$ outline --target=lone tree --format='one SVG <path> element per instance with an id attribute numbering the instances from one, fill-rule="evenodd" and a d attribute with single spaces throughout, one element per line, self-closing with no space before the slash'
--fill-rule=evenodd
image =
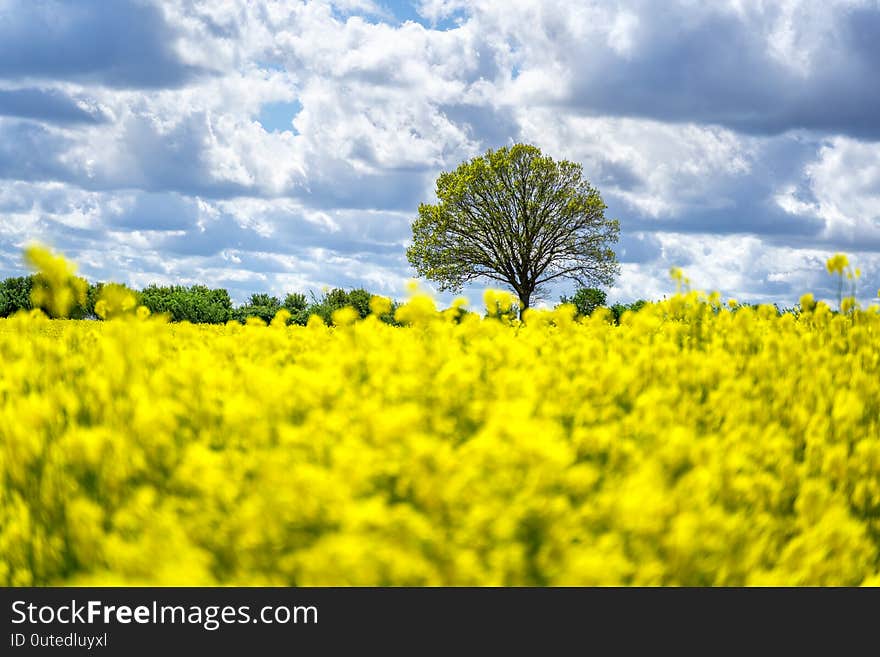
<path id="1" fill-rule="evenodd" d="M 530 306 L 532 298 L 540 296 L 544 285 L 555 279 L 567 277 L 583 287 L 611 283 L 620 269 L 610 245 L 618 240 L 619 222 L 604 217 L 605 205 L 598 191 L 584 179 L 581 165 L 567 161 L 553 161 L 534 146 L 518 144 L 486 153 L 460 165 L 455 171 L 442 173 L 436 183 L 437 204 L 420 204 L 418 217 L 413 224 L 413 245 L 407 249 L 408 260 L 420 275 L 438 282 L 441 290 L 459 291 L 463 284 L 479 278 L 491 279 L 510 286 L 518 296 L 521 312 Z"/>

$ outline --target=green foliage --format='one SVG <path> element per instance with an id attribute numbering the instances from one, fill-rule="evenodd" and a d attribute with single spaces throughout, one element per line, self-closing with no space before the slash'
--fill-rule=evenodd
<path id="1" fill-rule="evenodd" d="M 320 298 L 316 297 L 312 293 L 312 302 L 308 308 L 308 315 L 317 315 L 327 324 L 332 323 L 331 314 L 336 310 L 346 306 L 345 300 L 347 296 L 344 290 L 337 288 L 323 293 Z"/>
<path id="2" fill-rule="evenodd" d="M 800 308 L 794 308 L 796 307 L 780 309 L 777 303 L 770 304 L 755 302 L 741 302 L 732 308 L 731 307 L 732 312 L 737 312 L 738 310 L 745 309 L 757 310 L 764 306 L 773 306 L 775 313 L 778 316 L 787 312 L 791 312 L 793 314 L 800 314 Z"/>
<path id="3" fill-rule="evenodd" d="M 592 315 L 597 308 L 605 306 L 607 297 L 604 291 L 594 288 L 579 288 L 572 297 L 561 297 L 560 303 L 574 305 L 577 310 L 577 317 L 584 317 Z M 615 303 L 607 307 L 611 314 L 611 319 L 615 324 L 619 324 L 624 313 L 628 311 L 637 312 L 649 302 L 641 299 L 630 303 Z"/>
<path id="4" fill-rule="evenodd" d="M 258 317 L 267 323 L 271 322 L 275 315 L 281 308 L 281 302 L 277 297 L 264 293 L 256 293 L 252 294 L 248 302 L 233 311 L 233 315 L 236 320 L 243 323 L 250 317 Z"/>
<path id="5" fill-rule="evenodd" d="M 305 294 L 299 293 L 288 293 L 286 296 L 282 306 L 290 312 L 299 311 L 305 311 L 309 305 Z"/>
<path id="6" fill-rule="evenodd" d="M 0 282 L 0 317 L 7 317 L 15 313 L 20 310 L 30 310 L 32 306 L 30 297 L 34 281 L 34 275 L 29 276 L 8 278 Z"/>
<path id="7" fill-rule="evenodd" d="M 348 304 L 356 310 L 361 318 L 365 318 L 370 312 L 370 301 L 372 294 L 363 289 L 360 288 L 351 290 L 348 294 Z"/>
<path id="8" fill-rule="evenodd" d="M 448 308 L 444 311 L 448 317 L 450 317 L 452 323 L 459 324 L 463 322 L 468 315 L 478 315 L 480 314 L 468 310 L 464 307 L 460 306 L 453 306 Z M 513 310 L 517 311 L 519 307 L 512 306 Z M 484 316 L 488 316 L 487 312 Z"/>
<path id="9" fill-rule="evenodd" d="M 233 315 L 233 306 L 228 292 L 224 289 L 210 289 L 203 285 L 183 286 L 161 286 L 151 285 L 143 290 L 141 302 L 154 314 L 165 313 L 170 314 L 172 321 L 188 321 L 192 323 L 203 323 L 218 324 L 227 322 Z"/>
<path id="10" fill-rule="evenodd" d="M 624 313 L 628 311 L 637 312 L 649 302 L 645 300 L 641 299 L 628 304 L 618 303 L 611 305 L 609 308 L 612 314 L 612 318 L 616 324 L 620 324 L 620 321 Z"/>
<path id="11" fill-rule="evenodd" d="M 69 308 L 63 316 L 70 319 L 90 319 L 94 318 L 94 313 L 89 313 L 89 300 L 88 296 L 89 290 L 94 286 L 84 278 L 74 276 L 71 280 L 81 287 L 85 292 L 82 298 L 74 297 Z M 47 289 L 51 285 L 40 272 L 29 277 L 32 283 L 31 292 L 31 297 L 28 308 L 34 307 L 38 307 L 49 316 L 55 318 L 60 317 L 55 312 L 44 304 L 34 304 L 33 297 L 34 289 L 40 287 Z"/>
<path id="12" fill-rule="evenodd" d="M 89 283 L 86 296 L 86 301 L 83 308 L 83 318 L 93 318 L 97 317 L 95 310 L 95 305 L 100 297 L 101 292 L 104 286 L 104 282 L 100 282 L 96 283 Z"/>
<path id="13" fill-rule="evenodd" d="M 574 305 L 577 310 L 577 316 L 580 317 L 590 316 L 596 308 L 604 306 L 606 302 L 606 293 L 600 289 L 594 288 L 579 288 L 571 298 L 563 296 L 560 300 L 560 303 L 564 304 L 568 303 Z"/>
<path id="14" fill-rule="evenodd" d="M 31 293 L 39 274 L 29 276 L 8 278 L 0 282 L 0 317 L 7 317 L 20 310 L 31 310 L 33 306 L 31 299 Z M 75 301 L 67 316 L 72 319 L 96 319 L 95 305 L 105 284 L 101 282 L 93 284 L 87 282 L 86 294 L 84 302 Z M 135 296 L 140 304 L 140 293 L 135 290 L 130 290 Z"/>
<path id="15" fill-rule="evenodd" d="M 338 287 L 329 291 L 318 298 L 313 295 L 311 304 L 304 293 L 290 293 L 285 296 L 283 303 L 277 297 L 264 293 L 253 293 L 246 303 L 237 308 L 233 307 L 229 293 L 224 289 L 210 289 L 203 285 L 183 286 L 178 285 L 166 286 L 150 285 L 141 291 L 133 290 L 115 282 L 113 286 L 129 290 L 135 297 L 137 305 L 144 305 L 154 314 L 167 314 L 172 321 L 180 322 L 220 324 L 233 319 L 243 323 L 250 317 L 257 317 L 269 323 L 282 308 L 290 313 L 289 324 L 305 325 L 312 314 L 318 315 L 328 324 L 332 323 L 333 311 L 352 306 L 362 319 L 370 314 L 372 294 L 360 288 L 347 291 Z M 31 292 L 37 279 L 35 275 L 0 280 L 0 317 L 6 317 L 20 310 L 32 309 Z M 75 303 L 68 316 L 74 319 L 96 319 L 95 306 L 108 283 L 88 283 L 84 303 Z M 399 303 L 391 301 L 387 312 L 382 312 L 378 319 L 390 324 L 395 324 L 394 315 Z"/>
<path id="16" fill-rule="evenodd" d="M 558 278 L 568 278 L 587 288 L 591 283 L 610 284 L 619 269 L 614 251 L 609 246 L 618 240 L 619 223 L 604 216 L 605 205 L 598 191 L 584 179 L 581 165 L 567 161 L 555 161 L 533 146 L 518 144 L 486 153 L 460 165 L 455 171 L 442 173 L 436 183 L 437 205 L 421 204 L 413 226 L 413 243 L 407 250 L 407 259 L 419 274 L 437 282 L 441 290 L 459 290 L 465 283 L 481 278 L 503 283 L 516 291 L 522 311 L 528 308 L 532 297 L 540 295 L 542 286 Z"/>
<path id="17" fill-rule="evenodd" d="M 288 311 L 291 316 L 289 320 L 289 324 L 306 325 L 309 316 L 308 305 L 309 305 L 305 294 L 299 293 L 288 293 L 285 298 L 282 307 Z"/>
<path id="18" fill-rule="evenodd" d="M 348 292 L 340 288 L 335 288 L 323 294 L 320 300 L 316 298 L 308 309 L 308 315 L 318 315 L 328 324 L 332 323 L 332 315 L 334 311 L 349 306 L 356 310 L 360 318 L 365 318 L 370 312 L 370 300 L 372 295 L 364 289 L 354 289 Z M 390 314 L 393 318 L 394 306 Z"/>
<path id="19" fill-rule="evenodd" d="M 362 288 L 349 290 L 334 288 L 317 297 L 313 294 L 310 302 L 305 294 L 296 292 L 287 294 L 282 302 L 277 297 L 264 293 L 254 293 L 239 307 L 233 307 L 229 293 L 224 289 L 211 289 L 203 285 L 183 286 L 178 285 L 162 286 L 152 284 L 140 291 L 115 283 L 88 283 L 84 302 L 74 304 L 68 316 L 72 319 L 100 319 L 94 307 L 108 286 L 131 292 L 136 301 L 135 306 L 145 305 L 152 314 L 167 314 L 172 322 L 220 324 L 233 320 L 243 323 L 250 317 L 258 317 L 267 323 L 271 322 L 279 310 L 284 309 L 290 313 L 288 324 L 306 325 L 311 314 L 318 315 L 326 324 L 331 324 L 334 311 L 347 307 L 353 308 L 362 319 L 374 312 L 372 302 L 378 298 Z M 0 279 L 0 317 L 7 317 L 18 311 L 32 309 L 31 293 L 36 275 Z M 393 325 L 400 325 L 394 318 L 400 303 L 391 299 L 375 306 L 378 320 Z M 463 308 L 457 306 L 449 309 L 453 320 L 457 323 L 470 313 Z M 515 303 L 503 313 L 515 317 L 518 308 Z"/>

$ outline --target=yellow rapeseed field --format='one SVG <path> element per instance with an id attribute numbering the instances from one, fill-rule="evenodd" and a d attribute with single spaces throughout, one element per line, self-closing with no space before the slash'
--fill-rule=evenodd
<path id="1" fill-rule="evenodd" d="M 522 323 L 503 313 L 488 317 L 436 311 L 430 298 L 417 295 L 397 312 L 403 328 L 339 310 L 334 328 L 313 318 L 306 328 L 284 323 L 216 326 L 171 324 L 137 309 L 112 287 L 98 310 L 113 321 L 51 320 L 38 311 L 0 321 L 0 583 L 8 585 L 123 584 L 196 585 L 852 585 L 880 584 L 880 314 L 846 299 L 841 314 L 805 295 L 799 315 L 727 304 L 688 289 L 612 323 L 606 310 L 575 322 L 572 307 L 530 312 Z M 58 315 L 81 293 L 63 261 L 36 250 L 31 257 L 46 273 L 41 300 Z M 510 302 L 504 293 L 489 293 L 486 305 L 504 310 Z M 847 263 L 829 260 L 829 269 L 842 276 Z M 385 311 L 388 301 L 374 297 L 374 310 Z"/>

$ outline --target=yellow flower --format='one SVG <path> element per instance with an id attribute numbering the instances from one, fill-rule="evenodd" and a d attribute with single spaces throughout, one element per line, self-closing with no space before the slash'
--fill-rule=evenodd
<path id="1" fill-rule="evenodd" d="M 336 310 L 332 314 L 331 318 L 334 325 L 339 326 L 347 326 L 355 322 L 359 316 L 357 311 L 353 308 L 347 305 L 346 307 Z"/>
<path id="2" fill-rule="evenodd" d="M 88 282 L 75 276 L 76 266 L 66 260 L 63 256 L 54 254 L 41 245 L 32 245 L 25 250 L 25 258 L 29 265 L 37 271 L 31 295 L 32 304 L 46 310 L 55 317 L 67 317 L 75 305 L 85 303 Z"/>
<path id="3" fill-rule="evenodd" d="M 415 324 L 420 325 L 425 324 L 436 318 L 436 314 L 437 310 L 434 301 L 430 296 L 422 294 L 416 294 L 409 299 L 409 301 L 398 308 L 395 313 L 395 321 L 405 324 Z"/>
<path id="4" fill-rule="evenodd" d="M 693 290 L 671 296 L 615 321 L 606 307 L 577 322 L 573 305 L 527 311 L 523 324 L 508 317 L 517 299 L 505 291 L 485 294 L 488 313 L 459 313 L 461 302 L 442 312 L 429 296 L 416 294 L 395 313 L 401 328 L 343 309 L 332 316 L 336 329 L 313 315 L 306 326 L 288 325 L 286 311 L 278 312 L 269 331 L 259 318 L 219 325 L 172 324 L 166 315 L 144 321 L 51 321 L 41 309 L 0 320 L 0 585 L 554 585 L 861 585 L 879 582 L 880 436 L 880 305 L 862 309 L 849 297 L 838 315 L 807 293 L 798 313 L 780 313 L 771 305 L 722 312 L 719 294 Z M 109 288 L 96 305 L 103 316 L 149 316 L 125 301 L 125 290 Z M 49 260 L 48 293 L 70 287 L 72 267 Z"/>
<path id="5" fill-rule="evenodd" d="M 485 290 L 483 298 L 485 307 L 489 316 L 500 316 L 511 312 L 512 307 L 518 301 L 517 297 L 508 291 L 492 289 Z"/>
<path id="6" fill-rule="evenodd" d="M 816 302 L 812 293 L 808 293 L 801 296 L 799 302 L 800 307 L 803 312 L 808 313 L 813 311 L 816 306 Z"/>
<path id="7" fill-rule="evenodd" d="M 380 296 L 373 295 L 370 299 L 370 310 L 373 315 L 380 316 L 390 313 L 393 304 L 389 298 Z"/>
<path id="8" fill-rule="evenodd" d="M 102 319 L 108 320 L 133 315 L 137 305 L 137 297 L 135 293 L 124 285 L 111 283 L 103 285 L 98 300 L 95 305 L 95 313 Z"/>
<path id="9" fill-rule="evenodd" d="M 287 324 L 291 316 L 290 312 L 284 308 L 280 308 L 276 313 L 269 325 L 274 328 L 284 328 Z"/>
<path id="10" fill-rule="evenodd" d="M 826 268 L 830 274 L 837 273 L 842 274 L 844 270 L 849 264 L 848 258 L 845 254 L 837 253 L 826 261 Z"/>

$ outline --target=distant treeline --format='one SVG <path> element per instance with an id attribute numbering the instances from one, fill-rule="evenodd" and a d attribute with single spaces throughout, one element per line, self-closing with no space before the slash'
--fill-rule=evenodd
<path id="1" fill-rule="evenodd" d="M 344 290 L 338 288 L 310 298 L 302 293 L 288 293 L 283 300 L 265 293 L 252 294 L 246 303 L 235 307 L 227 290 L 220 288 L 212 289 L 202 285 L 183 286 L 179 285 L 163 286 L 151 285 L 141 290 L 131 290 L 140 305 L 147 307 L 153 314 L 168 314 L 173 322 L 187 321 L 194 323 L 222 324 L 231 321 L 245 322 L 249 317 L 258 317 L 269 323 L 282 307 L 290 313 L 290 323 L 305 325 L 310 315 L 317 315 L 329 324 L 333 312 L 344 307 L 352 307 L 363 317 L 369 314 L 371 294 L 363 289 Z M 31 292 L 37 275 L 6 278 L 0 282 L 0 317 L 7 317 L 20 310 L 32 310 Z M 95 305 L 100 297 L 104 283 L 89 283 L 85 303 L 75 305 L 69 316 L 74 319 L 97 319 Z M 396 304 L 392 303 L 391 312 L 381 318 L 392 323 Z"/>
<path id="2" fill-rule="evenodd" d="M 221 324 L 231 321 L 245 322 L 249 317 L 257 317 L 269 323 L 282 308 L 290 313 L 289 324 L 305 325 L 311 315 L 317 315 L 330 325 L 334 311 L 346 307 L 353 307 L 363 319 L 370 313 L 371 293 L 363 289 L 347 290 L 336 288 L 319 295 L 298 293 L 287 294 L 284 299 L 264 293 L 253 293 L 245 303 L 235 307 L 227 290 L 220 288 L 213 289 L 202 285 L 183 286 L 179 285 L 163 286 L 151 285 L 141 290 L 131 290 L 140 305 L 147 307 L 153 314 L 167 314 L 174 322 L 187 321 L 193 323 Z M 31 293 L 37 275 L 8 278 L 0 282 L 0 317 L 7 317 L 20 310 L 32 310 Z M 596 308 L 607 305 L 604 291 L 592 288 L 581 288 L 570 298 L 562 296 L 560 303 L 572 303 L 576 308 L 578 316 L 590 316 Z M 104 283 L 89 283 L 85 303 L 76 305 L 69 315 L 74 319 L 98 319 L 94 306 L 100 297 Z M 637 310 L 647 303 L 644 299 L 628 304 L 617 303 L 607 306 L 616 323 L 626 310 Z M 394 313 L 399 304 L 392 301 L 390 310 L 379 318 L 394 325 Z"/>
<path id="3" fill-rule="evenodd" d="M 560 303 L 569 303 L 575 306 L 577 312 L 577 316 L 590 316 L 597 308 L 606 306 L 607 301 L 606 292 L 595 288 L 579 288 L 571 298 L 564 296 L 560 299 Z M 637 311 L 649 302 L 645 300 L 641 299 L 628 304 L 618 303 L 607 306 L 611 312 L 612 317 L 615 322 L 619 324 L 621 316 L 628 310 Z"/>

